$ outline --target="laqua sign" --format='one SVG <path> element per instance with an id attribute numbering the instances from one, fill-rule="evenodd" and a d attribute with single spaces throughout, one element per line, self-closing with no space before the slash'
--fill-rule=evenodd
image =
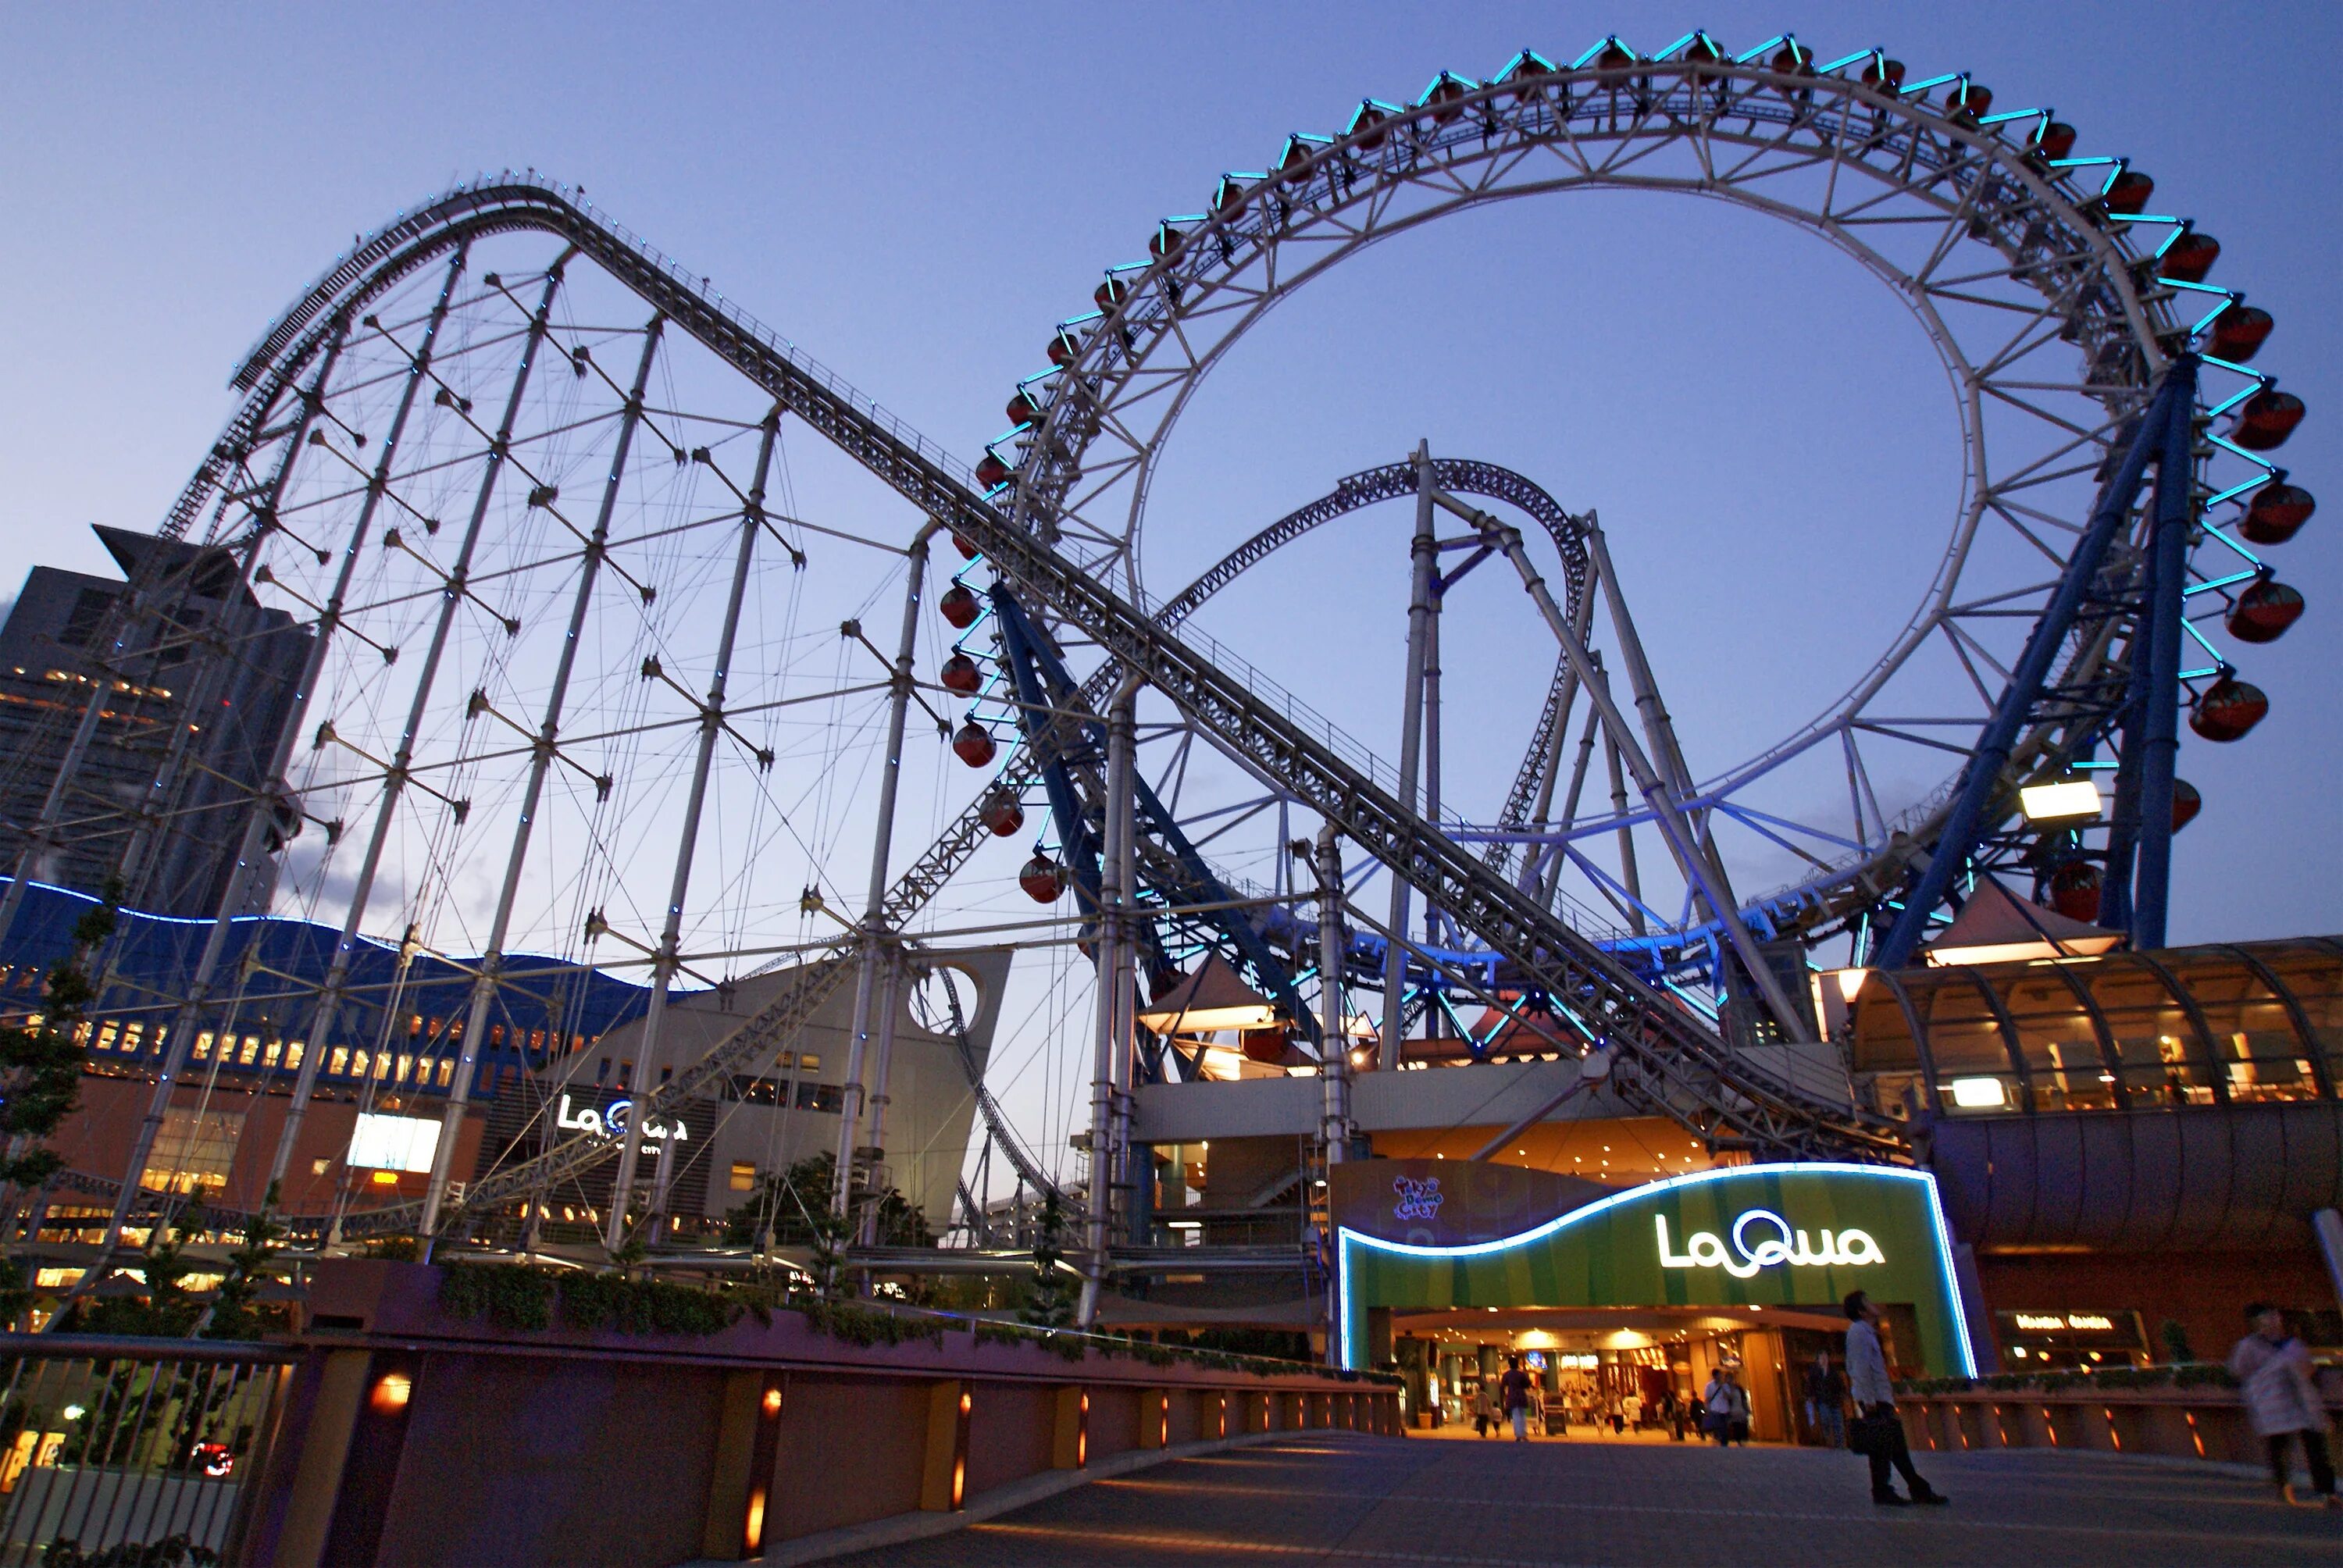
<path id="1" fill-rule="evenodd" d="M 632 1109 L 632 1100 L 621 1099 L 598 1111 L 591 1106 L 573 1109 L 569 1096 L 565 1092 L 558 1101 L 556 1124 L 559 1129 L 616 1138 L 624 1135 Z M 646 1125 L 643 1135 L 647 1140 L 664 1141 L 671 1138 L 679 1141 L 687 1141 L 689 1135 L 680 1120 L 671 1122 L 653 1119 Z"/>
<path id="2" fill-rule="evenodd" d="M 1381 1307 L 1401 1312 L 1496 1307 L 1802 1307 L 1834 1311 L 1845 1293 L 1862 1288 L 1884 1303 L 1908 1303 L 1917 1322 L 1920 1358 L 1934 1373 L 1974 1375 L 1975 1361 L 1958 1299 L 1949 1238 L 1932 1174 L 1922 1171 L 1822 1161 L 1729 1168 L 1692 1173 L 1607 1196 L 1500 1240 L 1432 1246 L 1375 1236 L 1344 1226 L 1336 1233 L 1337 1284 L 1343 1365 L 1363 1366 L 1369 1312 Z"/>

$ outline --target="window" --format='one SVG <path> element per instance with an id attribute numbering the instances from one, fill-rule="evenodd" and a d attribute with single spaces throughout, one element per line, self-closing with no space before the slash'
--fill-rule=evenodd
<path id="1" fill-rule="evenodd" d="M 334 1048 L 331 1052 L 327 1070 L 330 1075 L 340 1076 L 345 1072 L 348 1066 L 350 1053 L 347 1048 Z"/>
<path id="2" fill-rule="evenodd" d="M 297 1070 L 300 1067 L 306 1049 L 306 1042 L 299 1040 L 293 1040 L 287 1045 L 283 1066 L 288 1070 Z"/>
<path id="3" fill-rule="evenodd" d="M 196 1060 L 208 1060 L 215 1036 L 211 1031 L 206 1030 L 199 1033 L 195 1042 L 194 1055 Z"/>
<path id="4" fill-rule="evenodd" d="M 314 1176 L 322 1176 L 327 1173 L 332 1162 L 329 1157 L 318 1157 L 312 1160 L 312 1171 Z"/>
<path id="5" fill-rule="evenodd" d="M 166 1109 L 166 1112 L 140 1181 L 143 1188 L 188 1194 L 204 1192 L 224 1188 L 245 1120 L 243 1111 L 216 1111 L 199 1113 L 191 1110 Z"/>
<path id="6" fill-rule="evenodd" d="M 799 1109 L 837 1113 L 842 1110 L 842 1086 L 834 1084 L 801 1083 L 798 1086 L 797 1105 Z"/>
<path id="7" fill-rule="evenodd" d="M 272 1039 L 265 1043 L 262 1055 L 262 1064 L 266 1069 L 274 1070 L 278 1066 L 283 1049 L 281 1041 Z"/>
<path id="8" fill-rule="evenodd" d="M 104 618 L 116 602 L 116 595 L 106 590 L 83 588 L 55 636 L 56 642 L 70 647 L 85 647 L 96 635 Z"/>
<path id="9" fill-rule="evenodd" d="M 757 1183 L 757 1171 L 753 1163 L 747 1161 L 735 1161 L 730 1164 L 729 1183 L 729 1191 L 742 1192 L 754 1191 Z"/>
<path id="10" fill-rule="evenodd" d="M 450 1085 L 453 1070 L 456 1064 L 455 1058 L 441 1058 L 438 1062 L 437 1081 L 438 1086 L 444 1089 Z"/>
<path id="11" fill-rule="evenodd" d="M 409 1055 L 402 1053 L 397 1057 L 395 1071 L 393 1075 L 397 1081 L 406 1082 L 410 1078 L 415 1058 Z"/>
<path id="12" fill-rule="evenodd" d="M 350 1070 L 353 1076 L 363 1078 L 367 1076 L 370 1064 L 369 1054 L 366 1050 L 353 1051 L 350 1063 Z"/>

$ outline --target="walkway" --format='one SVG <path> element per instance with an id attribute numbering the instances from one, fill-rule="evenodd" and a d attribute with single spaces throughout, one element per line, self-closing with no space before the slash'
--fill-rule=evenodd
<path id="1" fill-rule="evenodd" d="M 1445 1442 L 1296 1432 L 1291 1439 L 1102 1480 L 950 1535 L 836 1561 L 863 1568 L 938 1568 L 1039 1564 L 1053 1567 L 1298 1563 L 1515 1567 L 1596 1564 L 1656 1568 L 1857 1563 L 2065 1565 L 2343 1564 L 2343 1513 L 2283 1506 L 2259 1483 L 2224 1472 L 2050 1451 L 1920 1456 L 1921 1470 L 1955 1501 L 1948 1510 L 1879 1510 L 1869 1503 L 1863 1462 L 1848 1454 L 1808 1449 L 1755 1447 L 1734 1450 L 1646 1442 Z"/>

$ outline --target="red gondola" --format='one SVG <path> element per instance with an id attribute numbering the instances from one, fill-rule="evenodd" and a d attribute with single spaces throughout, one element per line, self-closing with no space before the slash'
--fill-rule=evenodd
<path id="1" fill-rule="evenodd" d="M 2136 216 L 2143 212 L 2156 186 L 2152 178 L 2137 171 L 2127 169 L 2118 174 L 2100 197 L 2101 204 L 2107 212 L 2126 216 Z"/>
<path id="2" fill-rule="evenodd" d="M 2187 780 L 2176 778 L 2172 782 L 2172 830 L 2177 833 L 2196 819 L 2201 811 L 2203 803 L 2200 792 Z"/>
<path id="3" fill-rule="evenodd" d="M 989 448 L 975 467 L 974 475 L 980 488 L 988 492 L 1005 483 L 1012 471 L 1008 464 Z"/>
<path id="4" fill-rule="evenodd" d="M 940 673 L 940 683 L 948 689 L 962 695 L 975 695 L 982 687 L 982 674 L 975 661 L 963 653 L 955 653 L 944 663 Z"/>
<path id="5" fill-rule="evenodd" d="M 2225 675 L 2199 698 L 2190 719 L 2190 729 L 2202 738 L 2214 742 L 2230 742 L 2243 738 L 2267 716 L 2269 707 L 2268 697 L 2258 688 Z"/>
<path id="6" fill-rule="evenodd" d="M 1054 367 L 1063 367 L 1079 356 L 1081 349 L 1081 337 L 1062 327 L 1052 336 L 1046 351 L 1050 361 Z"/>
<path id="7" fill-rule="evenodd" d="M 2235 306 L 2220 314 L 2212 324 L 2209 350 L 2216 357 L 2238 364 L 2249 360 L 2257 354 L 2273 329 L 2274 320 L 2268 312 L 2250 306 Z"/>
<path id="8" fill-rule="evenodd" d="M 1356 145 L 1363 150 L 1373 150 L 1381 146 L 1384 138 L 1384 132 L 1379 129 L 1389 116 L 1371 101 L 1363 101 L 1351 120 L 1347 133 L 1357 137 Z"/>
<path id="9" fill-rule="evenodd" d="M 2265 545 L 2283 544 L 2292 538 L 2315 511 L 2315 500 L 2308 491 L 2291 484 L 2278 483 L 2265 486 L 2256 492 L 2239 526 L 2239 532 L 2250 542 Z"/>
<path id="10" fill-rule="evenodd" d="M 1016 796 L 1004 791 L 992 797 L 984 807 L 981 819 L 985 827 L 996 836 L 1006 838 L 1014 835 L 1023 827 L 1025 817 L 1023 807 Z"/>
<path id="11" fill-rule="evenodd" d="M 997 746 L 989 731 L 971 719 L 964 723 L 953 739 L 952 749 L 963 762 L 973 769 L 989 765 L 997 754 Z"/>
<path id="12" fill-rule="evenodd" d="M 940 599 L 938 608 L 944 618 L 957 629 L 965 629 L 975 622 L 980 612 L 980 604 L 976 595 L 964 584 L 955 583 Z"/>
<path id="13" fill-rule="evenodd" d="M 1006 406 L 1005 413 L 1013 425 L 1038 424 L 1042 417 L 1043 406 L 1031 392 L 1020 388 Z"/>
<path id="14" fill-rule="evenodd" d="M 951 536 L 953 545 L 964 559 L 974 560 L 981 552 L 976 543 L 955 530 Z"/>
<path id="15" fill-rule="evenodd" d="M 2042 124 L 2030 150 L 2047 161 L 2064 159 L 2071 155 L 2078 136 L 2076 127 L 2066 123 L 2054 120 Z"/>
<path id="16" fill-rule="evenodd" d="M 1434 125 L 1443 125 L 1454 120 L 1461 112 L 1458 103 L 1469 90 L 1465 83 L 1444 71 L 1425 95 L 1423 102 L 1433 109 L 1432 117 Z"/>
<path id="17" fill-rule="evenodd" d="M 1861 75 L 1863 85 L 1892 95 L 1899 91 L 1907 71 L 1904 62 L 1875 55 L 1865 65 Z"/>
<path id="18" fill-rule="evenodd" d="M 2301 421 L 2306 411 L 2303 402 L 2294 395 L 2267 388 L 2247 399 L 2238 410 L 2237 423 L 2230 438 L 2237 447 L 2261 452 L 2281 446 Z"/>
<path id="19" fill-rule="evenodd" d="M 2052 907 L 2067 919 L 2087 921 L 2097 920 L 2104 879 L 2098 865 L 2087 861 L 2069 861 L 2054 871 L 2047 883 Z"/>
<path id="20" fill-rule="evenodd" d="M 2214 236 L 2191 230 L 2182 233 L 2164 251 L 2157 263 L 2159 276 L 2176 281 L 2200 283 L 2207 277 L 2221 252 L 2221 243 Z"/>
<path id="21" fill-rule="evenodd" d="M 1038 851 L 1022 868 L 1019 878 L 1021 889 L 1037 902 L 1047 904 L 1056 902 L 1064 890 L 1062 869 L 1046 855 Z"/>
<path id="22" fill-rule="evenodd" d="M 1101 311 L 1111 314 L 1128 298 L 1130 291 L 1129 285 L 1120 277 L 1110 276 L 1102 281 L 1093 292 L 1094 302 Z"/>
<path id="23" fill-rule="evenodd" d="M 2269 643 L 2281 637 L 2302 614 L 2306 605 L 2302 594 L 2293 587 L 2265 578 L 2247 588 L 2239 596 L 2226 623 L 2228 633 L 2239 641 L 2256 644 Z"/>

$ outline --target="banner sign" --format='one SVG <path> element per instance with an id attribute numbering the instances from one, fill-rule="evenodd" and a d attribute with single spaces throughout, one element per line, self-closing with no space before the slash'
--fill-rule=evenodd
<path id="1" fill-rule="evenodd" d="M 1342 1364 L 1363 1367 L 1368 1312 L 1498 1307 L 1794 1307 L 1833 1310 L 1847 1292 L 1862 1288 L 1881 1304 L 1908 1304 L 1918 1322 L 1921 1358 L 1933 1374 L 1975 1375 L 1974 1358 L 1958 1301 L 1947 1231 L 1930 1172 L 1899 1168 L 1810 1162 L 1723 1168 L 1672 1178 L 1588 1203 L 1503 1239 L 1448 1245 L 1394 1241 L 1343 1225 L 1336 1232 Z M 1441 1195 L 1418 1174 L 1393 1175 L 1393 1207 L 1413 1216 L 1439 1208 Z"/>

